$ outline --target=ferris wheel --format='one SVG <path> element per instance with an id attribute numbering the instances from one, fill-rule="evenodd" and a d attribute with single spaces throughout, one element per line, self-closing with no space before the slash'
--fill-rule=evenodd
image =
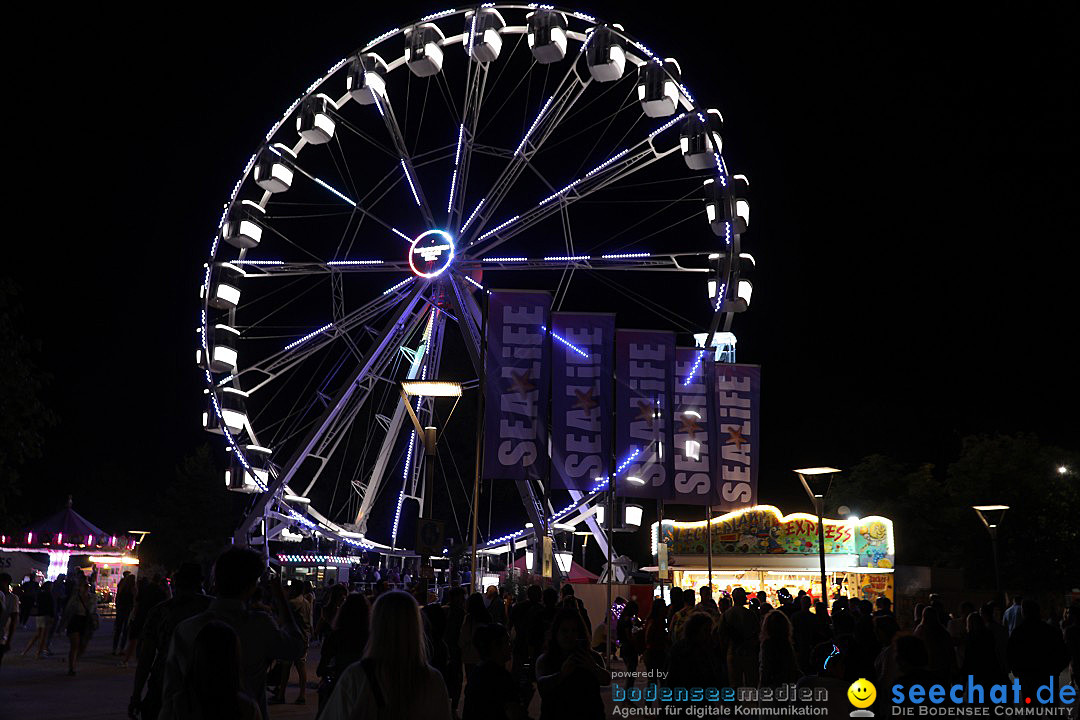
<path id="1" fill-rule="evenodd" d="M 225 203 L 200 288 L 198 363 L 206 379 L 203 427 L 223 436 L 230 459 L 226 485 L 253 498 L 235 541 L 242 543 L 316 535 L 351 547 L 396 552 L 406 543 L 398 536 L 403 504 L 433 497 L 451 535 L 468 513 L 475 438 L 444 436 L 451 449 L 440 452 L 439 483 L 425 487 L 421 443 L 406 420 L 406 401 L 424 423 L 447 411 L 430 399 L 405 400 L 398 387 L 403 380 L 454 378 L 473 389 L 482 375 L 483 302 L 491 288 L 547 289 L 555 310 L 617 312 L 633 323 L 697 336 L 706 349 L 750 303 L 752 259 L 740 246 L 749 218 L 745 177 L 729 173 L 721 150 L 722 116 L 690 93 L 677 60 L 656 53 L 616 24 L 546 5 L 488 4 L 440 12 L 384 33 L 342 59 L 304 90 L 260 141 Z M 533 486 L 511 488 L 548 523 L 580 517 L 604 548 L 607 544 L 589 509 L 603 494 L 575 492 L 562 499 Z M 502 517 L 482 538 L 488 548 L 525 534 L 523 518 Z"/>

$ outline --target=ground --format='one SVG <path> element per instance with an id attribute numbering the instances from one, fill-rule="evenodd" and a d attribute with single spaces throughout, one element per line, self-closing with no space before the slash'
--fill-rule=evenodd
<path id="1" fill-rule="evenodd" d="M 119 668 L 119 659 L 111 655 L 112 621 L 104 618 L 79 665 L 79 673 L 73 677 L 66 676 L 66 638 L 53 638 L 54 655 L 39 660 L 18 654 L 29 640 L 33 631 L 20 628 L 16 633 L 14 643 L 15 651 L 6 654 L 0 667 L 0 719 L 46 717 L 52 720 L 125 720 L 133 685 L 134 667 Z M 296 696 L 296 672 L 291 675 L 291 684 L 286 696 L 289 704 L 270 706 L 271 720 L 314 720 L 317 708 L 317 692 L 309 688 L 307 705 L 299 706 L 290 703 Z M 314 671 L 319 657 L 319 649 L 314 646 L 308 656 L 309 682 L 317 681 Z M 534 718 L 539 716 L 539 698 L 535 693 L 529 715 Z M 605 700 L 611 708 L 609 696 L 605 691 Z"/>

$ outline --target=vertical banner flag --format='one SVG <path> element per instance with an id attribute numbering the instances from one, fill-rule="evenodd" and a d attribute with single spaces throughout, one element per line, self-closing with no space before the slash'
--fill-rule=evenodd
<path id="1" fill-rule="evenodd" d="M 538 479 L 546 477 L 547 467 L 548 346 L 546 335 L 549 322 L 550 294 L 538 291 L 493 291 L 489 296 L 486 341 L 485 376 L 485 426 L 483 475 L 485 479 L 521 480 L 529 477 Z"/>
<path id="2" fill-rule="evenodd" d="M 715 397 L 715 409 L 718 443 L 720 450 L 720 510 L 729 511 L 757 504 L 758 475 L 760 436 L 760 389 L 761 371 L 760 366 L 716 363 L 714 371 Z"/>
<path id="3" fill-rule="evenodd" d="M 675 342 L 673 332 L 618 330 L 616 334 L 616 472 L 616 492 L 622 496 L 669 500 L 672 496 L 673 459 L 672 400 Z"/>
<path id="4" fill-rule="evenodd" d="M 557 313 L 552 313 L 552 444 L 553 480 L 556 487 L 588 492 L 598 480 L 608 476 L 611 456 L 615 318 L 613 314 Z"/>
<path id="5" fill-rule="evenodd" d="M 672 502 L 690 504 L 719 506 L 722 502 L 717 479 L 717 456 L 715 406 L 715 396 L 711 393 L 713 364 L 709 351 L 702 348 L 677 348 L 675 352 L 674 411 L 674 477 Z"/>

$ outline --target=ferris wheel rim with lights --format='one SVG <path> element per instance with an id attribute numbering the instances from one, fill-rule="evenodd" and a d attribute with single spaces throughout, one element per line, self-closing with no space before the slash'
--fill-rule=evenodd
<path id="1" fill-rule="evenodd" d="M 678 62 L 660 58 L 621 28 L 586 14 L 545 5 L 487 4 L 435 13 L 385 33 L 333 65 L 289 107 L 245 165 L 220 218 L 200 289 L 198 360 L 206 381 L 203 428 L 223 435 L 231 463 L 225 479 L 229 489 L 251 493 L 253 500 L 234 539 L 241 544 L 307 535 L 321 536 L 351 548 L 406 554 L 411 552 L 367 537 L 367 523 L 386 478 L 402 424 L 402 405 L 377 420 L 386 431 L 367 484 L 353 489 L 362 497 L 354 521 L 340 521 L 312 506 L 310 494 L 323 469 L 367 402 L 375 403 L 376 385 L 391 369 L 414 381 L 437 371 L 448 314 L 435 309 L 437 292 L 452 311 L 474 366 L 480 363 L 482 271 L 562 271 L 556 295 L 568 292 L 575 273 L 671 271 L 707 272 L 710 316 L 698 343 L 709 353 L 720 333 L 728 336 L 734 315 L 749 305 L 751 257 L 741 251 L 741 237 L 748 225 L 748 203 L 740 194 L 746 178 L 729 174 L 721 152 L 719 112 L 699 107 L 682 80 Z M 569 239 L 563 252 L 532 257 L 489 252 L 559 213 L 569 236 L 569 207 L 589 195 L 613 188 L 636 172 L 677 152 L 685 162 L 677 168 L 692 180 L 699 180 L 713 244 L 686 252 L 577 252 Z M 544 147 L 591 85 L 616 84 L 636 73 L 637 102 L 643 117 L 656 119 L 647 135 L 576 177 L 527 210 L 514 213 L 513 189 Z M 399 276 L 369 302 L 348 313 L 335 306 L 335 320 L 298 336 L 279 351 L 245 354 L 247 330 L 237 319 L 246 282 L 325 275 L 340 285 L 343 273 L 396 272 Z M 306 182 L 358 215 L 408 243 L 404 258 L 380 260 L 341 257 L 289 260 L 260 258 L 262 240 L 282 238 L 300 247 L 271 223 L 270 203 L 300 182 Z M 526 73 L 570 68 L 536 113 L 516 148 L 501 148 L 507 166 L 478 201 L 466 203 L 470 164 L 481 145 L 479 124 L 488 74 L 514 35 L 525 36 L 533 61 Z M 340 134 L 347 130 L 364 135 L 341 111 L 351 101 L 381 120 L 401 171 L 396 182 L 413 199 L 426 228 L 411 234 L 381 220 L 358 191 L 351 196 L 306 168 L 304 150 L 336 142 L 344 162 Z M 429 160 L 409 148 L 393 86 L 403 72 L 410 91 L 414 77 L 438 81 L 455 48 L 467 73 L 456 145 L 446 159 L 450 179 L 445 224 L 437 222 L 420 173 Z M 324 408 L 280 448 L 261 445 L 263 427 L 255 427 L 247 410 L 256 394 L 271 392 L 278 380 L 337 343 L 347 345 L 357 368 L 336 378 L 338 387 L 319 395 Z M 541 508 L 540 527 L 565 520 L 577 512 L 600 542 L 601 532 L 587 511 L 605 494 L 595 489 L 574 495 L 565 509 Z M 395 534 L 411 471 L 414 495 L 422 459 L 413 453 L 415 434 L 409 442 L 393 528 Z M 290 486 L 313 457 L 322 463 L 305 490 Z M 485 540 L 482 547 L 493 550 L 529 534 L 525 529 Z M 404 38 L 404 54 L 383 60 L 398 49 L 397 38 Z M 360 328 L 371 336 L 370 344 L 359 347 Z M 460 34 L 443 32 L 457 18 Z M 689 264 L 705 256 L 705 270 Z"/>

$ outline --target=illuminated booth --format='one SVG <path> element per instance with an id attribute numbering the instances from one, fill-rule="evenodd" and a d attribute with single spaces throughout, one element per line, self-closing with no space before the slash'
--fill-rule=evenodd
<path id="1" fill-rule="evenodd" d="M 759 505 L 712 518 L 712 584 L 715 591 L 729 592 L 737 586 L 751 594 L 764 589 L 772 606 L 778 606 L 777 590 L 785 586 L 794 596 L 802 589 L 816 600 L 821 597 L 817 517 L 807 513 L 782 514 L 775 506 Z M 826 572 L 830 599 L 839 595 L 873 601 L 882 596 L 894 599 L 893 579 L 895 552 L 892 520 L 879 516 L 841 520 L 824 519 Z M 708 584 L 707 522 L 679 522 L 664 519 L 659 540 L 667 543 L 670 580 L 674 587 L 700 589 Z M 653 557 L 657 556 L 658 525 L 652 525 Z M 655 572 L 659 567 L 645 568 Z"/>
<path id="2" fill-rule="evenodd" d="M 21 583 L 23 579 L 40 575 L 43 580 L 55 580 L 58 575 L 71 573 L 75 567 L 82 569 L 89 575 L 92 569 L 97 569 L 96 590 L 110 598 L 124 570 L 136 572 L 139 561 L 134 554 L 138 538 L 127 535 L 111 535 L 92 523 L 73 509 L 70 495 L 65 508 L 24 529 L 0 531 L 0 567 L 11 574 L 14 583 Z"/>

